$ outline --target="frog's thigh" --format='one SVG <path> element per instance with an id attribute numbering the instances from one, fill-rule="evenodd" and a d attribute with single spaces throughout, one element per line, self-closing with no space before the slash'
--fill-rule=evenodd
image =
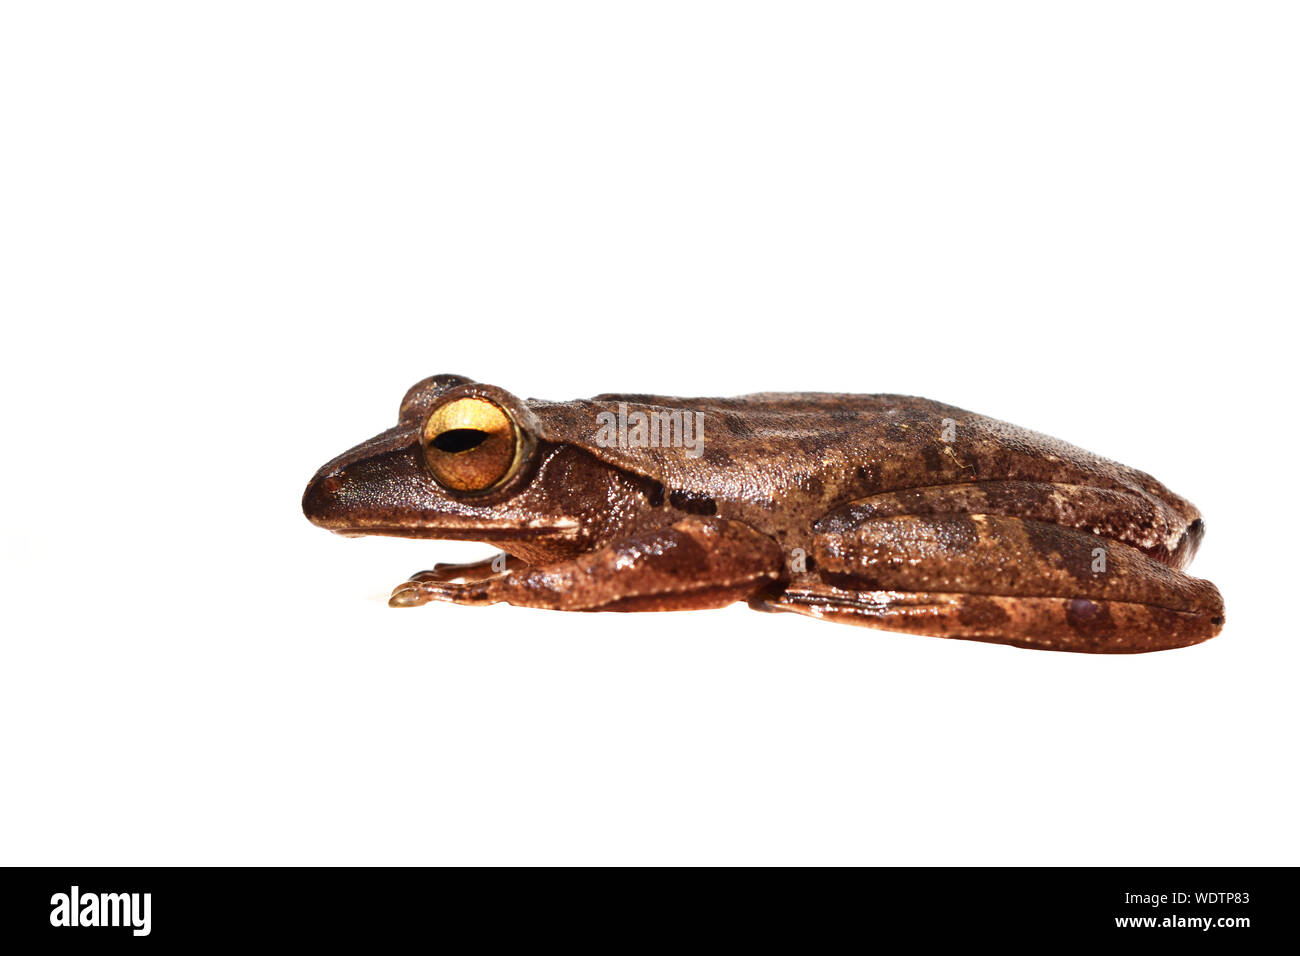
<path id="1" fill-rule="evenodd" d="M 1002 480 L 924 487 L 879 494 L 845 504 L 821 519 L 815 527 L 819 533 L 845 533 L 868 519 L 885 517 L 963 514 L 989 514 L 1026 518 L 1084 530 L 1133 545 L 1163 563 L 1182 568 L 1192 558 L 1203 534 L 1199 515 L 1181 500 L 1177 505 L 1130 491 L 1074 484 Z"/>
<path id="2" fill-rule="evenodd" d="M 513 605 L 563 610 L 677 610 L 721 607 L 745 599 L 780 576 L 783 555 L 774 540 L 744 524 L 720 518 L 691 517 L 673 525 L 621 539 L 601 549 L 548 565 L 530 565 L 487 580 L 456 583 L 437 581 L 419 581 L 423 599 L 468 604 L 508 603 Z"/>
<path id="3" fill-rule="evenodd" d="M 821 583 L 804 583 L 768 600 L 767 607 L 888 629 L 1041 648 L 1095 652 L 1135 652 L 1190 645 L 1218 634 L 1223 622 L 1223 602 L 1214 586 L 1157 562 L 1130 546 L 1085 532 L 1036 521 L 992 515 L 940 515 L 870 519 L 846 533 L 818 535 L 812 552 Z"/>

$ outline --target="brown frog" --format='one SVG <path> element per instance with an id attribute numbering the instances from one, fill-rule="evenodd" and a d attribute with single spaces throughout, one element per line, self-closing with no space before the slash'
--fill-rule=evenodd
<path id="1" fill-rule="evenodd" d="M 501 389 L 454 375 L 438 375 L 411 387 L 402 401 L 397 425 L 322 466 L 305 491 L 302 509 L 313 523 L 339 533 L 494 541 L 505 553 L 478 563 L 437 566 L 396 587 L 389 604 L 403 608 L 438 601 L 590 611 L 682 610 L 720 607 L 743 599 L 752 607 L 912 633 L 1068 651 L 1137 652 L 1188 646 L 1217 635 L 1225 621 L 1222 599 L 1212 583 L 1182 573 L 1200 543 L 1204 526 L 1195 507 L 1144 473 L 1045 436 L 932 400 L 896 395 L 761 393 L 731 399 L 609 394 L 568 402 L 519 399 Z"/>

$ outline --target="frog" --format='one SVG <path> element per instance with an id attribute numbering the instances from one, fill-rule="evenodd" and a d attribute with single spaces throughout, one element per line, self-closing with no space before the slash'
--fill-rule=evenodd
<path id="1" fill-rule="evenodd" d="M 475 606 L 498 604 L 566 611 L 662 611 L 718 609 L 732 604 L 911 634 L 1069 652 L 1132 653 L 1187 647 L 1217 636 L 1225 623 L 1223 599 L 1214 584 L 1184 572 L 1202 542 L 1205 524 L 1197 508 L 1149 475 L 1054 438 L 937 401 L 906 395 L 769 392 L 726 398 L 609 393 L 570 402 L 523 398 L 464 376 L 441 373 L 414 384 L 401 400 L 397 424 L 322 465 L 306 487 L 301 506 L 311 523 L 339 534 L 479 541 L 501 550 L 488 560 L 437 564 L 397 585 L 388 603 L 408 609 L 436 602 Z"/>

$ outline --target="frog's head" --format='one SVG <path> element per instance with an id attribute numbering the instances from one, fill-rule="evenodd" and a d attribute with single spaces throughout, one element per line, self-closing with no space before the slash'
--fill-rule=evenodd
<path id="1" fill-rule="evenodd" d="M 578 534 L 584 494 L 600 494 L 607 477 L 599 473 L 574 474 L 574 463 L 564 464 L 556 444 L 540 440 L 538 424 L 527 404 L 502 389 L 455 375 L 439 375 L 425 379 L 409 389 L 401 403 L 398 424 L 325 464 L 311 480 L 303 497 L 303 511 L 314 524 L 345 535 L 380 535 L 496 541 L 513 554 L 512 540 L 528 551 L 528 542 L 561 542 Z M 581 467 L 606 472 L 608 467 L 590 459 Z"/>

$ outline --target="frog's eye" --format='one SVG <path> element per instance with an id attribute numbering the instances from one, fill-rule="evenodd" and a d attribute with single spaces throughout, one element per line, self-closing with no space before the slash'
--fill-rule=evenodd
<path id="1" fill-rule="evenodd" d="M 518 463 L 521 442 L 517 428 L 509 415 L 497 404 L 485 398 L 475 396 L 455 399 L 436 408 L 425 422 L 423 437 L 426 459 L 432 473 L 439 483 L 451 490 L 473 492 L 487 491 L 503 483 L 513 472 Z"/>

